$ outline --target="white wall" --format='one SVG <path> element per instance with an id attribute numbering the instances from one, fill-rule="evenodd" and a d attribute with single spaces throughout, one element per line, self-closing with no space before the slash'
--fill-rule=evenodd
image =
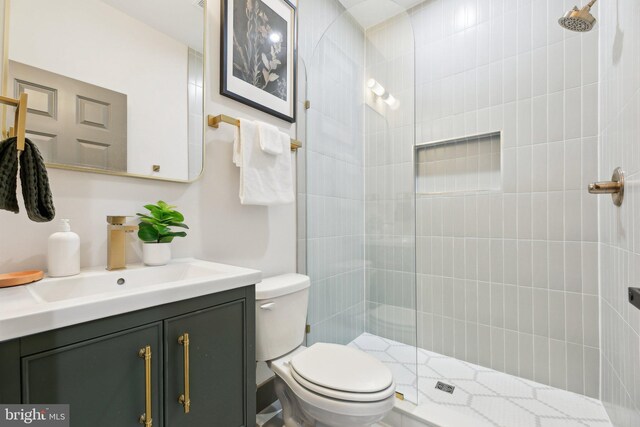
<path id="1" fill-rule="evenodd" d="M 153 164 L 161 165 L 161 172 L 154 175 L 175 179 L 188 180 L 187 134 L 188 102 L 185 92 L 188 76 L 188 46 L 98 0 L 60 0 L 53 2 L 46 0 L 20 0 L 11 2 L 11 14 L 9 55 L 10 59 L 127 95 L 128 137 L 128 172 L 149 175 Z"/>
<path id="2" fill-rule="evenodd" d="M 262 270 L 265 276 L 295 271 L 296 219 L 294 204 L 277 207 L 261 207 L 241 206 L 238 197 L 239 174 L 231 160 L 232 128 L 225 126 L 219 130 L 207 129 L 205 134 L 206 148 L 205 171 L 201 179 L 192 185 L 56 170 L 49 172 L 58 218 L 70 218 L 83 243 L 82 266 L 106 264 L 106 216 L 116 214 L 134 215 L 143 204 L 161 199 L 178 205 L 185 214 L 191 230 L 187 238 L 174 243 L 174 256 L 190 256 Z M 37 224 L 29 221 L 23 211 L 18 215 L 0 210 L 0 273 L 24 269 L 45 268 L 47 236 L 56 228 L 54 224 Z M 209 20 L 207 58 L 206 112 L 210 114 L 225 114 L 258 119 L 277 125 L 295 135 L 295 127 L 219 95 L 219 0 L 209 0 Z M 140 256 L 133 250 L 129 250 L 130 262 L 138 261 Z M 129 241 L 132 249 L 139 247 L 133 236 Z"/>

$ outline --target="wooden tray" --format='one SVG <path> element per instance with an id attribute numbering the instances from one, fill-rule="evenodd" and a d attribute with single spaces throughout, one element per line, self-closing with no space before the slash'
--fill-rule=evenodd
<path id="1" fill-rule="evenodd" d="M 17 286 L 32 283 L 43 279 L 44 275 L 43 271 L 37 270 L 27 271 L 17 272 L 5 274 L 0 274 L 0 288 Z"/>

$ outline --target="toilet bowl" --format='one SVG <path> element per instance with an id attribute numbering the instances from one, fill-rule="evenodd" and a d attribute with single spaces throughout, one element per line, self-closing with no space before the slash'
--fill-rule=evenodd
<path id="1" fill-rule="evenodd" d="M 309 348 L 299 347 L 292 353 L 273 361 L 269 364 L 276 376 L 276 392 L 282 404 L 285 426 L 288 427 L 310 425 L 339 427 L 348 426 L 354 427 L 369 426 L 381 420 L 394 407 L 395 393 L 395 385 L 393 381 L 381 390 L 370 392 L 350 392 L 329 387 L 307 380 L 299 374 L 292 365 L 292 360 L 299 356 L 322 348 L 321 346 L 336 346 L 331 350 L 335 352 L 340 347 L 349 350 L 359 351 L 348 347 L 329 344 L 318 343 Z M 383 376 L 388 373 L 388 369 L 381 364 L 383 369 Z M 381 372 L 369 371 L 373 377 Z M 343 378 L 341 387 L 349 382 Z M 365 368 L 359 372 L 368 372 Z M 357 380 L 352 383 L 357 384 Z"/>
<path id="2" fill-rule="evenodd" d="M 309 277 L 297 274 L 291 274 L 266 279 L 256 286 L 256 353 L 258 361 L 265 361 L 276 376 L 275 383 L 276 393 L 282 405 L 285 427 L 365 427 L 380 421 L 393 407 L 395 399 L 395 384 L 390 370 L 381 362 L 360 350 L 342 345 L 326 343 L 316 343 L 309 347 L 302 346 L 308 301 Z"/>

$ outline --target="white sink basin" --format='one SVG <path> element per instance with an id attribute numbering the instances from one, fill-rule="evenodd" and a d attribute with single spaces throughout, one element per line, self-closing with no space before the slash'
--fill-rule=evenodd
<path id="1" fill-rule="evenodd" d="M 12 288 L 0 289 L 0 342 L 7 340 L 102 318 L 251 285 L 261 281 L 261 275 L 259 271 L 227 265 L 191 259 L 173 260 L 169 265 L 159 267 L 131 266 L 125 270 L 108 272 L 103 267 L 83 270 L 79 275 L 67 278 L 48 278 L 33 284 Z"/>
<path id="2" fill-rule="evenodd" d="M 102 294 L 120 294 L 125 293 L 154 285 L 161 285 L 169 287 L 175 282 L 193 279 L 211 280 L 229 273 L 229 269 L 219 268 L 228 266 L 198 261 L 174 263 L 159 267 L 149 267 L 135 266 L 126 270 L 112 271 L 101 270 L 95 271 L 87 271 L 80 275 L 66 278 L 49 278 L 26 287 L 35 298 L 47 302 L 52 302 L 68 300 Z"/>

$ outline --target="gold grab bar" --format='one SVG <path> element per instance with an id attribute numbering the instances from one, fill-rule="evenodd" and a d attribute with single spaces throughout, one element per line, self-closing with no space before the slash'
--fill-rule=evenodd
<path id="1" fill-rule="evenodd" d="M 147 346 L 139 350 L 138 355 L 140 358 L 144 358 L 145 366 L 145 413 L 141 415 L 138 422 L 146 427 L 152 427 L 152 411 L 151 392 L 152 394 L 151 385 L 151 367 L 152 359 L 151 346 L 147 345 Z"/>
<path id="2" fill-rule="evenodd" d="M 184 413 L 186 414 L 190 412 L 190 385 L 189 362 L 189 345 L 190 343 L 189 338 L 189 334 L 185 332 L 183 335 L 178 338 L 178 343 L 183 345 L 183 353 L 184 375 L 184 394 L 179 396 L 178 400 L 184 407 Z"/>
<path id="3" fill-rule="evenodd" d="M 208 115 L 208 126 L 215 128 L 219 128 L 220 123 L 226 123 L 238 127 L 240 126 L 240 121 L 237 119 L 230 116 L 220 114 L 216 116 Z M 297 149 L 302 147 L 302 143 L 298 140 L 294 139 L 291 139 L 291 151 L 296 151 Z"/>
<path id="4" fill-rule="evenodd" d="M 625 182 L 624 171 L 618 166 L 613 173 L 611 181 L 599 182 L 592 183 L 588 185 L 588 192 L 591 194 L 611 194 L 614 205 L 621 206 L 624 198 L 624 186 Z"/>
<path id="5" fill-rule="evenodd" d="M 16 107 L 15 113 L 14 126 L 10 128 L 9 137 L 17 137 L 17 151 L 24 151 L 26 135 L 26 121 L 27 111 L 28 95 L 25 93 L 21 93 L 19 99 L 9 98 L 4 96 L 0 96 L 0 104 Z"/>

